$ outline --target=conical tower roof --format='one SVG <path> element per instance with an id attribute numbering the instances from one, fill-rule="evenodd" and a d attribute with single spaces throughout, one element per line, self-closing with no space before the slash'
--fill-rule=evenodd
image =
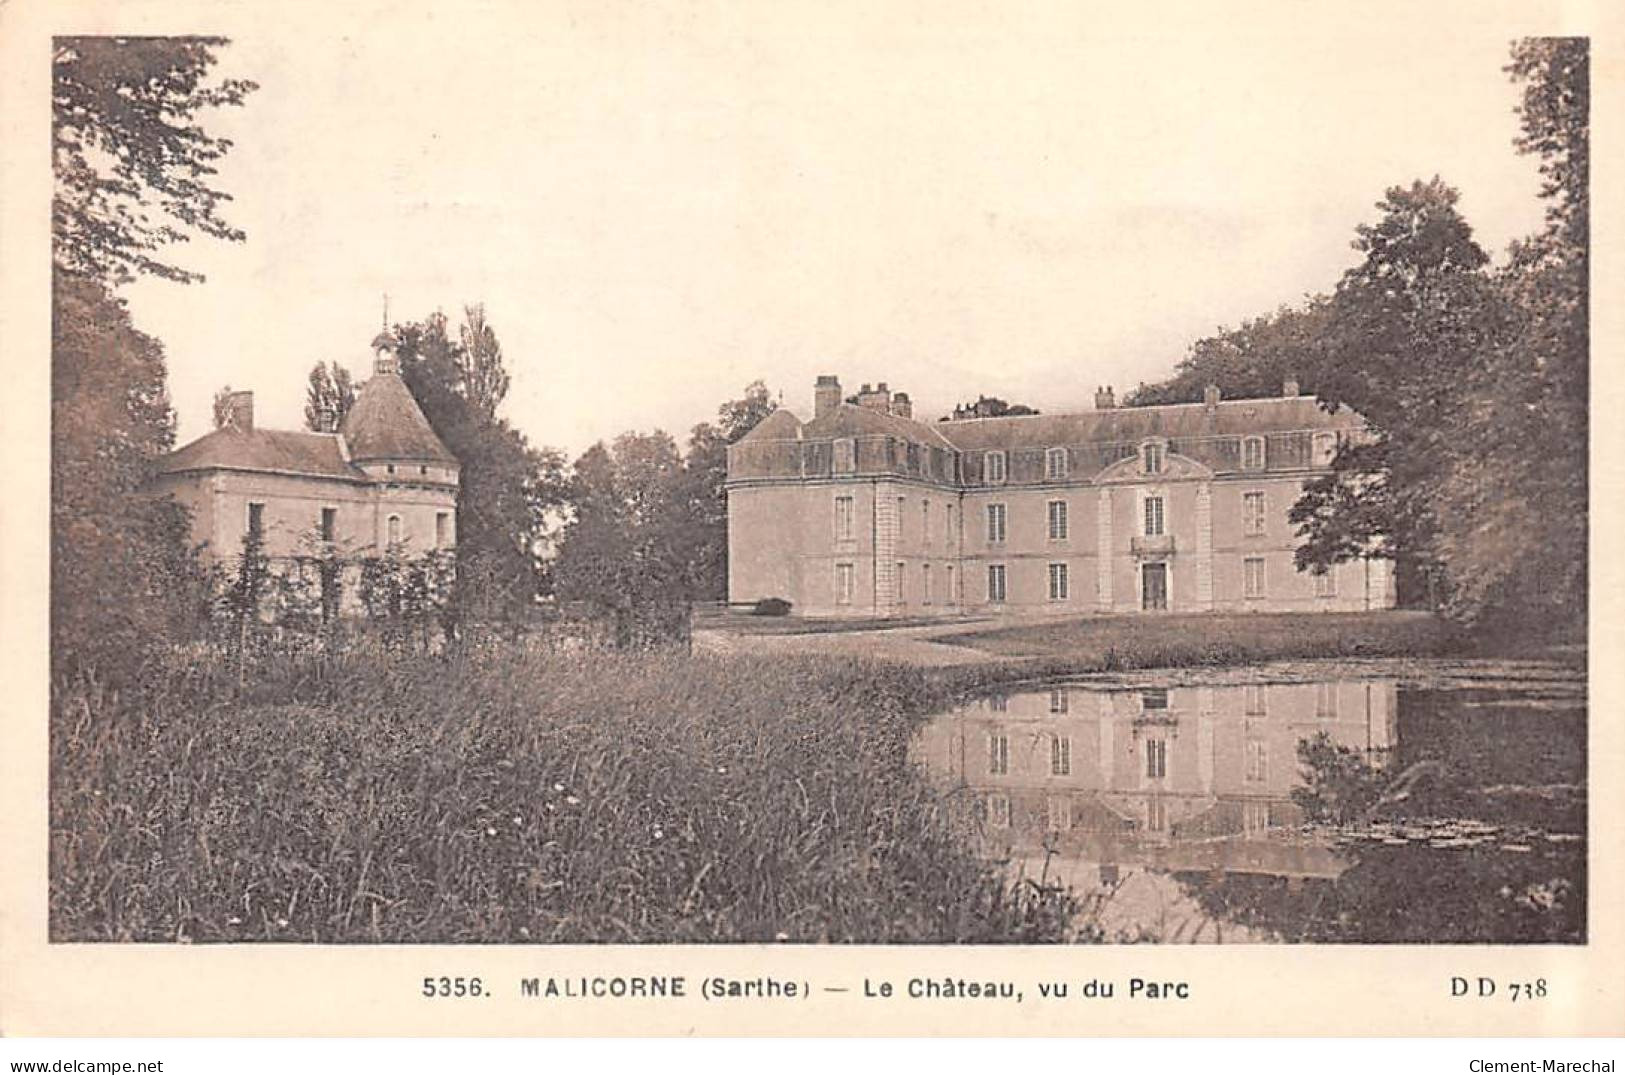
<path id="1" fill-rule="evenodd" d="M 457 463 L 456 459 L 436 434 L 399 373 L 386 369 L 379 371 L 360 387 L 357 397 L 342 423 L 341 431 L 353 461 L 359 463 L 380 460 L 408 460 L 416 462 Z"/>

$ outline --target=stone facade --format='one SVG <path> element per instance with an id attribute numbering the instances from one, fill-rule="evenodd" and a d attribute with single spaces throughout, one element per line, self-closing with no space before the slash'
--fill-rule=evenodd
<path id="1" fill-rule="evenodd" d="M 344 612 L 357 608 L 358 561 L 392 552 L 407 558 L 455 550 L 459 464 L 432 430 L 399 374 L 387 335 L 378 339 L 373 377 L 359 387 L 355 403 L 338 433 L 256 429 L 251 392 L 234 393 L 226 425 L 172 452 L 160 463 L 154 491 L 172 496 L 190 511 L 192 539 L 208 561 L 228 564 L 240 556 L 250 527 L 258 528 L 265 555 L 276 570 L 285 571 L 307 560 L 331 557 L 347 564 L 333 606 Z"/>
<path id="2" fill-rule="evenodd" d="M 1362 419 L 1346 411 L 1327 413 L 1310 397 L 1294 394 L 1268 399 L 1220 400 L 1214 389 L 1201 404 L 1118 409 L 1107 391 L 1086 414 L 959 418 L 930 424 L 914 421 L 906 395 L 901 409 L 883 384 L 843 404 L 835 378 L 823 377 L 817 387 L 815 415 L 808 423 L 780 410 L 729 450 L 730 602 L 743 605 L 768 597 L 786 598 L 800 614 L 886 616 L 1010 610 L 1062 613 L 1161 611 L 1345 611 L 1392 607 L 1393 584 L 1386 560 L 1362 560 L 1339 565 L 1322 577 L 1295 570 L 1297 538 L 1286 516 L 1306 480 L 1326 470 L 1340 442 L 1367 435 Z"/>

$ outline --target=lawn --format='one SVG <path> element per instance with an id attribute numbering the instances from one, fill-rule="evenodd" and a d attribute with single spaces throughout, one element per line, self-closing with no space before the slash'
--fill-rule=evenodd
<path id="1" fill-rule="evenodd" d="M 1441 621 L 1426 613 L 1396 611 L 1351 613 L 1219 614 L 1100 617 L 1026 622 L 942 636 L 938 642 L 972 648 L 996 658 L 1048 659 L 1077 671 L 1240 664 L 1269 660 L 1391 656 L 1436 656 L 1459 648 L 1459 642 Z"/>

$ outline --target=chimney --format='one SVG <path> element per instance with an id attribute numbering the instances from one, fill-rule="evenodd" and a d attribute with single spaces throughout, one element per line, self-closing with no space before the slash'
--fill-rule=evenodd
<path id="1" fill-rule="evenodd" d="M 834 413 L 841 401 L 841 388 L 838 378 L 834 375 L 819 375 L 815 382 L 814 416 L 815 420 Z"/>
<path id="2" fill-rule="evenodd" d="M 891 413 L 896 416 L 907 419 L 912 419 L 912 404 L 909 395 L 905 392 L 896 392 L 892 398 L 891 405 Z"/>
<path id="3" fill-rule="evenodd" d="M 1209 384 L 1204 388 L 1203 402 L 1207 407 L 1212 408 L 1216 406 L 1221 400 L 1221 391 L 1217 385 L 1213 384 Z"/>
<path id="4" fill-rule="evenodd" d="M 1297 397 L 1300 393 L 1300 388 L 1298 380 L 1294 377 L 1289 375 L 1284 381 L 1283 385 L 1282 396 L 1290 398 Z"/>
<path id="5" fill-rule="evenodd" d="M 254 425 L 253 391 L 237 391 L 229 394 L 226 401 L 226 425 L 245 433 L 253 433 Z"/>
<path id="6" fill-rule="evenodd" d="M 1116 407 L 1114 391 L 1111 386 L 1097 387 L 1095 395 L 1095 410 L 1112 409 Z"/>
<path id="7" fill-rule="evenodd" d="M 857 397 L 858 406 L 888 414 L 891 409 L 891 394 L 885 382 L 880 382 L 872 391 L 868 384 L 863 385 Z"/>

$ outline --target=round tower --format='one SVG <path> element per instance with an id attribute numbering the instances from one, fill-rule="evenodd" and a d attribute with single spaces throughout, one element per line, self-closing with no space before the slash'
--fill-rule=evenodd
<path id="1" fill-rule="evenodd" d="M 456 501 L 460 469 L 459 462 L 440 440 L 401 376 L 395 336 L 386 331 L 374 339 L 373 376 L 361 385 L 339 431 L 350 462 L 372 479 L 377 493 L 377 549 L 413 555 L 454 549 L 456 541 Z"/>

